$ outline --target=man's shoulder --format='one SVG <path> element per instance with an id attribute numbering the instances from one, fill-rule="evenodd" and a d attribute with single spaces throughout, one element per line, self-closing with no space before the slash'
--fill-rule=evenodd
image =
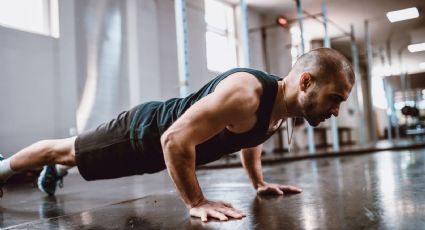
<path id="1" fill-rule="evenodd" d="M 256 76 L 251 73 L 242 71 L 240 72 L 236 72 L 230 75 L 225 79 L 223 80 L 217 85 L 216 90 L 224 90 L 233 92 L 238 94 L 242 96 L 244 95 L 251 96 L 251 97 L 255 95 L 261 95 L 262 91 L 262 85 L 260 81 L 258 80 Z"/>
<path id="2" fill-rule="evenodd" d="M 227 78 L 221 81 L 217 86 L 215 92 L 214 92 L 222 102 L 227 104 L 241 112 L 249 114 L 256 111 L 259 105 L 262 92 L 263 89 L 261 83 L 252 74 L 245 72 L 236 72 L 231 75 Z"/>
<path id="3" fill-rule="evenodd" d="M 237 68 L 233 68 L 227 71 L 230 72 L 248 72 L 254 74 L 263 74 L 267 75 L 268 73 L 262 70 L 254 68 L 242 67 L 235 67 Z"/>

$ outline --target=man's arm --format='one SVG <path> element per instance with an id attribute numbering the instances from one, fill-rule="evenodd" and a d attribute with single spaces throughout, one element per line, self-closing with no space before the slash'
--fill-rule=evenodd
<path id="1" fill-rule="evenodd" d="M 265 184 L 263 177 L 261 159 L 262 145 L 258 145 L 258 146 L 251 148 L 241 149 L 240 154 L 241 162 L 247 173 L 255 189 Z"/>
<path id="2" fill-rule="evenodd" d="M 236 218 L 240 218 L 244 216 L 242 212 L 234 208 L 229 204 L 225 202 L 216 202 L 210 201 L 204 198 L 195 174 L 195 146 L 206 141 L 224 129 L 229 125 L 254 116 L 259 104 L 259 97 L 256 91 L 249 87 L 251 84 L 245 84 L 226 79 L 216 87 L 215 91 L 197 102 L 186 111 L 161 137 L 161 142 L 167 169 L 183 200 L 189 209 L 192 216 L 200 217 L 205 222 L 209 216 L 222 220 L 228 220 L 227 216 Z M 235 81 L 239 81 L 247 78 L 239 78 Z M 258 83 L 256 79 L 252 77 Z"/>
<path id="3" fill-rule="evenodd" d="M 265 182 L 263 178 L 261 159 L 262 145 L 258 145 L 258 146 L 251 148 L 242 149 L 240 153 L 241 162 L 247 173 L 252 183 L 258 194 L 263 195 L 282 195 L 285 193 L 298 193 L 302 192 L 302 189 L 292 186 L 286 185 L 282 185 L 270 183 Z"/>

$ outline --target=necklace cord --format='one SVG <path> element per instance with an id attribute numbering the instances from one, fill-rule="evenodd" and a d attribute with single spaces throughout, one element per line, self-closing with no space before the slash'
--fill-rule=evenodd
<path id="1" fill-rule="evenodd" d="M 296 117 L 293 119 L 292 126 L 291 134 L 289 136 L 289 129 L 288 120 L 288 116 L 286 119 L 286 129 L 288 144 L 288 152 L 292 151 L 291 150 L 291 146 L 293 134 L 295 125 Z M 287 114 L 288 114 L 288 109 L 286 97 L 286 84 L 284 81 L 284 93 L 283 93 L 285 109 Z"/>

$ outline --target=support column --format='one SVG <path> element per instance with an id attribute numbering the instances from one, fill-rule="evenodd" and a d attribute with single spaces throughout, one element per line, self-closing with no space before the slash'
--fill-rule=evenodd
<path id="1" fill-rule="evenodd" d="M 322 10 L 324 31 L 325 32 L 324 41 L 324 47 L 329 48 L 331 48 L 331 41 L 328 32 L 328 28 L 327 9 L 326 0 L 322 0 Z M 339 151 L 340 147 L 339 143 L 338 128 L 336 117 L 332 116 L 330 119 L 331 127 L 332 141 L 333 145 L 333 149 L 335 152 Z"/>
<path id="2" fill-rule="evenodd" d="M 367 63 L 367 78 L 368 88 L 367 92 L 368 94 L 366 103 L 368 112 L 367 114 L 367 118 L 369 130 L 369 138 L 372 142 L 377 140 L 376 131 L 376 126 L 374 119 L 372 99 L 372 90 L 371 86 L 372 80 L 372 75 L 373 57 L 373 53 L 371 40 L 371 36 L 369 26 L 369 21 L 365 19 L 365 39 L 366 43 Z"/>
<path id="3" fill-rule="evenodd" d="M 403 58 L 402 55 L 403 50 L 401 47 L 398 51 L 399 67 L 400 86 L 401 87 L 402 95 L 402 99 L 405 103 L 406 101 L 406 90 L 404 72 Z M 400 138 L 399 121 L 398 122 L 396 130 L 396 137 L 399 138 Z"/>
<path id="4" fill-rule="evenodd" d="M 250 67 L 251 62 L 249 40 L 249 26 L 248 17 L 247 6 L 245 0 L 240 0 L 241 20 L 242 41 L 243 48 L 244 60 L 243 66 L 246 67 Z"/>
<path id="5" fill-rule="evenodd" d="M 301 55 L 305 53 L 304 35 L 303 26 L 303 18 L 304 16 L 302 7 L 301 2 L 301 0 L 296 0 L 297 12 L 297 19 L 299 24 L 300 34 L 301 38 L 300 36 L 301 41 L 300 46 Z M 314 131 L 313 127 L 308 124 L 307 124 L 308 144 L 308 149 L 310 154 L 314 153 L 316 150 L 315 142 L 314 137 Z"/>
<path id="6" fill-rule="evenodd" d="M 398 126 L 398 120 L 396 115 L 396 111 L 394 105 L 394 91 L 390 84 L 387 82 L 388 89 L 390 90 L 387 97 L 388 97 L 388 105 L 390 112 L 390 116 L 389 121 L 391 131 L 393 126 L 395 130 L 395 139 L 399 139 Z M 392 68 L 394 63 L 393 64 L 392 57 L 391 41 L 392 40 L 388 39 L 386 44 L 387 48 L 386 48 L 389 67 Z M 392 75 L 392 70 L 391 72 L 391 77 Z"/>
<path id="7" fill-rule="evenodd" d="M 393 113 L 394 102 L 393 97 L 393 91 L 391 86 L 388 81 L 384 77 L 383 82 L 383 84 L 386 98 L 388 105 L 387 111 L 388 121 L 388 139 L 389 141 L 393 141 L 392 129 Z"/>
<path id="8" fill-rule="evenodd" d="M 359 114 L 359 123 L 360 125 L 358 126 L 359 132 L 359 144 L 363 146 L 366 142 L 365 124 L 364 113 L 364 109 L 362 85 L 362 81 L 359 62 L 359 58 L 357 46 L 355 38 L 354 26 L 351 23 L 351 45 L 352 59 L 352 63 L 354 70 L 356 82 L 355 85 L 355 91 L 357 95 L 357 102 Z"/>
<path id="9" fill-rule="evenodd" d="M 390 105 L 391 101 L 389 90 L 390 91 L 389 85 L 387 85 L 387 81 L 385 79 L 387 76 L 387 74 L 385 70 L 384 73 L 381 79 L 382 80 L 385 96 L 387 103 L 387 107 L 386 111 L 388 122 L 387 120 L 388 130 L 387 128 L 388 132 L 387 131 L 389 141 L 392 141 L 392 137 L 391 128 L 392 127 L 391 122 L 391 112 L 390 108 L 391 104 Z M 388 64 L 385 60 L 385 49 L 380 47 L 379 54 L 381 61 L 381 63 L 384 68 L 389 67 L 390 67 L 389 62 Z M 389 40 L 387 41 L 387 45 L 388 47 Z"/>
<path id="10" fill-rule="evenodd" d="M 78 90 L 78 61 L 77 57 L 76 18 L 75 20 L 76 5 L 76 1 L 58 1 L 60 39 L 58 39 L 58 76 L 57 80 L 58 84 L 56 88 L 58 95 L 55 102 L 57 102 L 57 113 L 55 117 L 55 135 L 58 137 L 74 136 L 78 134 L 77 126 L 77 122 L 78 96 L 77 94 Z"/>
<path id="11" fill-rule="evenodd" d="M 140 85 L 139 62 L 139 57 L 138 53 L 139 49 L 138 44 L 138 32 L 137 11 L 138 9 L 137 0 L 127 0 L 126 3 L 127 18 L 126 22 L 127 26 L 127 44 L 128 64 L 129 86 L 129 95 L 130 107 L 133 107 L 140 103 Z"/>
<path id="12" fill-rule="evenodd" d="M 178 57 L 179 80 L 180 90 L 180 96 L 183 97 L 187 96 L 189 93 L 189 85 L 188 81 L 189 77 L 188 56 L 188 36 L 187 31 L 186 8 L 186 0 L 175 0 L 175 6 L 176 28 L 177 39 Z"/>

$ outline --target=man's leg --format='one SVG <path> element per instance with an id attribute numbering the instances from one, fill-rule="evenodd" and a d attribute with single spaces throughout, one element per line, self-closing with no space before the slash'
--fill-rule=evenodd
<path id="1" fill-rule="evenodd" d="M 45 140 L 37 142 L 25 148 L 18 152 L 8 159 L 4 160 L 4 164 L 0 164 L 0 182 L 3 182 L 9 178 L 13 173 L 41 167 L 45 165 L 56 164 L 61 164 L 65 165 L 74 166 L 75 164 L 75 149 L 74 145 L 76 137 L 71 137 L 71 138 L 48 140 Z"/>
<path id="2" fill-rule="evenodd" d="M 71 137 L 71 138 L 48 140 L 40 141 L 23 149 L 11 157 L 11 161 L 10 166 L 13 171 L 22 171 L 30 169 L 37 168 L 41 167 L 45 165 L 56 164 L 61 164 L 71 166 L 75 166 L 75 141 L 76 137 Z"/>

